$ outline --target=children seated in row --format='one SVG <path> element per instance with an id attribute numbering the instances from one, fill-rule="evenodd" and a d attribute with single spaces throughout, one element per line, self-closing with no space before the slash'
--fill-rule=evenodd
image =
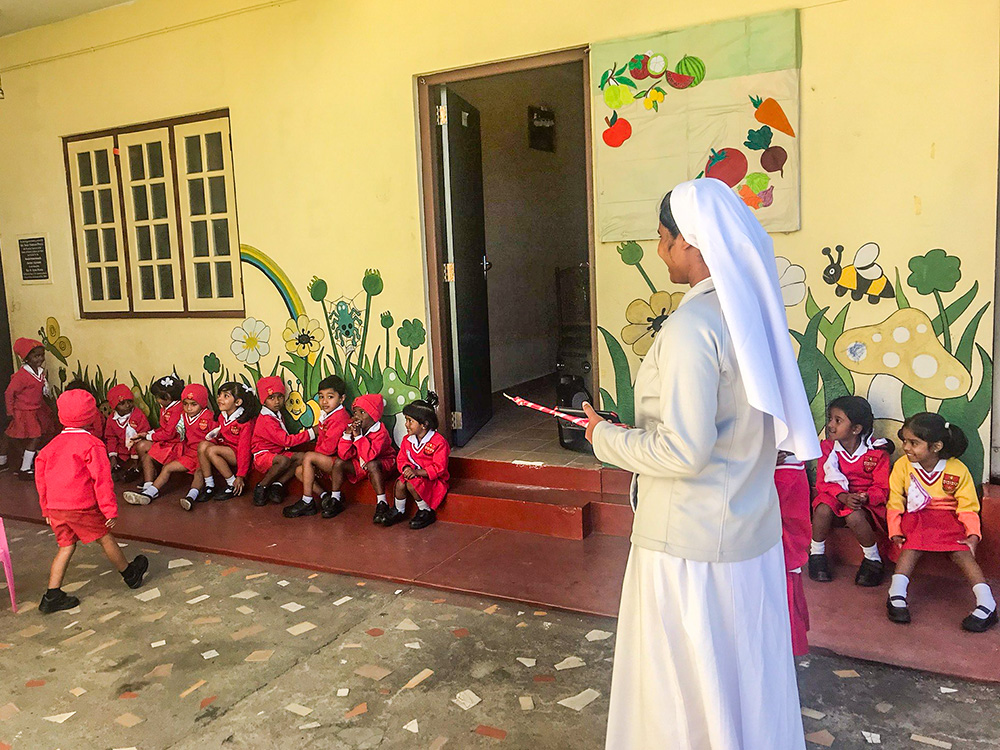
<path id="1" fill-rule="evenodd" d="M 255 420 L 260 412 L 260 404 L 252 392 L 244 385 L 236 382 L 227 382 L 220 386 L 216 397 L 219 410 L 218 425 L 198 447 L 199 464 L 205 490 L 196 500 L 201 501 L 211 500 L 222 501 L 242 494 L 252 463 L 252 441 Z M 225 486 L 216 486 L 212 469 L 218 472 L 225 482 Z"/>
<path id="2" fill-rule="evenodd" d="M 107 419 L 104 431 L 104 438 L 110 461 L 113 476 L 117 475 L 124 482 L 140 475 L 138 452 L 134 445 L 129 445 L 128 435 L 146 435 L 150 430 L 149 421 L 143 411 L 135 406 L 133 391 L 126 385 L 118 384 L 109 389 L 107 397 L 111 412 Z"/>
<path id="3" fill-rule="evenodd" d="M 313 428 L 297 433 L 289 433 L 282 416 L 286 395 L 285 384 L 280 377 L 273 376 L 260 379 L 257 386 L 261 409 L 254 426 L 251 448 L 253 455 L 253 468 L 264 475 L 253 491 L 253 504 L 259 507 L 271 502 L 280 504 L 285 498 L 285 485 L 294 475 L 302 454 L 292 454 L 291 449 L 316 439 L 316 432 Z"/>
<path id="4" fill-rule="evenodd" d="M 17 477 L 27 480 L 34 478 L 34 460 L 37 452 L 46 440 L 58 433 L 60 428 L 46 399 L 51 394 L 44 367 L 45 351 L 41 342 L 33 339 L 19 338 L 14 343 L 14 352 L 24 365 L 13 374 L 5 392 L 5 404 L 9 422 L 4 433 L 8 441 L 13 440 L 21 444 L 23 449 L 21 467 Z M 2 459 L 2 465 L 7 466 L 6 450 Z"/>

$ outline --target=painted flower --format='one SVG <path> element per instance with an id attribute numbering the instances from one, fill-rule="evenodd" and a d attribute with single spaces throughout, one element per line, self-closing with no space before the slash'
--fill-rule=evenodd
<path id="1" fill-rule="evenodd" d="M 368 269 L 365 274 L 362 285 L 365 292 L 370 296 L 377 296 L 384 290 L 384 283 L 377 269 Z"/>
<path id="2" fill-rule="evenodd" d="M 954 256 L 949 256 L 945 250 L 939 248 L 931 250 L 924 255 L 911 258 L 907 264 L 911 272 L 907 279 L 907 284 L 915 289 L 920 295 L 930 295 L 936 292 L 952 292 L 961 278 L 961 259 Z"/>
<path id="3" fill-rule="evenodd" d="M 269 340 L 271 329 L 262 321 L 251 317 L 244 320 L 242 324 L 231 331 L 231 350 L 240 362 L 253 365 L 259 362 L 261 358 L 270 352 Z"/>
<path id="4" fill-rule="evenodd" d="M 414 350 L 423 345 L 426 339 L 426 333 L 422 323 L 419 319 L 403 321 L 397 332 L 400 342 L 403 346 Z"/>
<path id="5" fill-rule="evenodd" d="M 286 351 L 304 358 L 318 351 L 324 334 L 320 326 L 320 322 L 305 315 L 301 315 L 296 319 L 289 319 L 281 335 L 285 342 Z"/>
<path id="6" fill-rule="evenodd" d="M 640 357 L 646 356 L 663 324 L 672 313 L 676 310 L 684 296 L 683 292 L 656 292 L 647 300 L 637 299 L 628 305 L 625 316 L 629 324 L 622 329 L 621 335 L 624 342 L 632 347 L 635 354 Z"/>
<path id="7" fill-rule="evenodd" d="M 806 284 L 806 274 L 802 267 L 791 263 L 788 259 L 781 256 L 776 256 L 776 262 L 782 298 L 785 307 L 791 307 L 800 303 L 805 299 L 807 291 Z"/>
<path id="8" fill-rule="evenodd" d="M 626 241 L 619 245 L 617 248 L 623 262 L 628 265 L 637 265 L 643 258 L 644 253 L 642 248 L 636 241 Z"/>
<path id="9" fill-rule="evenodd" d="M 208 355 L 205 355 L 203 361 L 203 367 L 206 372 L 210 374 L 218 374 L 221 370 L 221 362 L 214 352 L 213 352 Z"/>
<path id="10" fill-rule="evenodd" d="M 321 302 L 325 297 L 328 290 L 328 286 L 326 281 L 314 276 L 308 286 L 308 291 L 312 299 L 317 302 Z"/>
<path id="11" fill-rule="evenodd" d="M 307 411 L 307 405 L 300 391 L 292 390 L 288 394 L 285 404 L 285 408 L 292 417 L 297 420 Z"/>
<path id="12" fill-rule="evenodd" d="M 388 331 L 393 327 L 394 323 L 393 317 L 389 311 L 381 313 L 380 322 L 381 326 Z"/>

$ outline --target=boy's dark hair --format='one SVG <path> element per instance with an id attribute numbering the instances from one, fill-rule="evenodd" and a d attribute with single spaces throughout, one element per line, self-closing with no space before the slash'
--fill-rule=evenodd
<path id="1" fill-rule="evenodd" d="M 845 395 L 832 400 L 827 407 L 827 417 L 835 407 L 845 414 L 852 425 L 859 425 L 863 428 L 859 436 L 862 441 L 871 437 L 874 430 L 874 416 L 870 404 L 865 398 L 854 395 Z M 894 451 L 894 444 L 887 439 L 885 443 L 875 446 L 884 450 L 891 455 Z"/>
<path id="2" fill-rule="evenodd" d="M 246 423 L 256 418 L 260 414 L 261 406 L 259 401 L 254 391 L 241 383 L 234 381 L 229 381 L 220 385 L 217 392 L 225 392 L 231 394 L 234 398 L 242 401 L 242 406 L 243 412 L 237 420 L 240 423 Z"/>
<path id="3" fill-rule="evenodd" d="M 670 200 L 672 191 L 666 193 L 660 204 L 659 211 L 659 223 L 669 232 L 672 237 L 676 238 L 681 233 L 673 216 L 670 204 Z"/>
<path id="4" fill-rule="evenodd" d="M 960 458 L 968 448 L 968 439 L 960 427 L 948 422 L 938 414 L 926 412 L 921 412 L 913 415 L 905 420 L 902 428 L 899 432 L 900 440 L 904 429 L 909 430 L 913 435 L 929 444 L 941 442 L 943 447 L 939 454 L 941 458 Z"/>
<path id="5" fill-rule="evenodd" d="M 425 426 L 428 430 L 437 430 L 439 424 L 436 409 L 439 403 L 438 396 L 433 392 L 428 392 L 427 398 L 420 400 L 416 400 L 405 406 L 402 411 L 405 416 L 410 418 Z"/>
<path id="6" fill-rule="evenodd" d="M 169 375 L 157 379 L 150 387 L 150 391 L 156 398 L 166 398 L 172 401 L 176 401 L 180 400 L 185 385 L 182 379 L 175 375 Z"/>
<path id="7" fill-rule="evenodd" d="M 64 392 L 75 390 L 82 390 L 96 397 L 90 385 L 80 379 L 74 379 L 65 386 Z"/>
<path id="8" fill-rule="evenodd" d="M 344 380 L 340 377 L 336 375 L 331 375 L 321 380 L 317 388 L 317 392 L 324 390 L 333 390 L 339 394 L 342 398 L 346 396 L 347 390 L 347 386 Z"/>

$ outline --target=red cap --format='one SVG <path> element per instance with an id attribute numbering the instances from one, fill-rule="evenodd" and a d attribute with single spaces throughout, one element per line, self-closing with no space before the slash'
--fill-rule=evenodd
<path id="1" fill-rule="evenodd" d="M 285 385 L 282 378 L 275 376 L 261 378 L 257 384 L 258 395 L 261 403 L 265 401 L 267 397 L 276 393 L 285 394 L 286 392 Z"/>
<path id="2" fill-rule="evenodd" d="M 119 384 L 111 388 L 107 394 L 107 400 L 112 410 L 116 409 L 119 404 L 125 400 L 134 400 L 135 397 L 131 389 L 127 385 Z"/>
<path id="3" fill-rule="evenodd" d="M 383 397 L 379 394 L 370 394 L 356 397 L 352 404 L 352 408 L 359 408 L 366 412 L 376 423 L 382 418 L 385 404 Z"/>
<path id="4" fill-rule="evenodd" d="M 207 389 L 203 384 L 195 383 L 187 386 L 182 390 L 181 400 L 188 399 L 192 399 L 204 409 L 208 407 L 209 401 L 209 394 Z"/>
<path id="5" fill-rule="evenodd" d="M 14 343 L 13 348 L 15 353 L 22 361 L 26 359 L 30 352 L 37 348 L 44 346 L 40 341 L 27 338 L 18 338 Z"/>
<path id="6" fill-rule="evenodd" d="M 66 391 L 57 398 L 58 419 L 64 427 L 72 427 L 76 428 L 89 426 L 94 423 L 97 417 L 97 409 L 94 397 L 88 392 L 81 389 Z"/>

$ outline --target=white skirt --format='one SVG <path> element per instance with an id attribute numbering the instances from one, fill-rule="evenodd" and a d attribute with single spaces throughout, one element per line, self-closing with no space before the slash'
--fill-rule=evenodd
<path id="1" fill-rule="evenodd" d="M 783 549 L 780 543 L 754 559 L 733 563 L 699 563 L 632 545 L 626 569 L 618 624 L 606 750 L 804 750 L 805 744 L 791 643 Z"/>

